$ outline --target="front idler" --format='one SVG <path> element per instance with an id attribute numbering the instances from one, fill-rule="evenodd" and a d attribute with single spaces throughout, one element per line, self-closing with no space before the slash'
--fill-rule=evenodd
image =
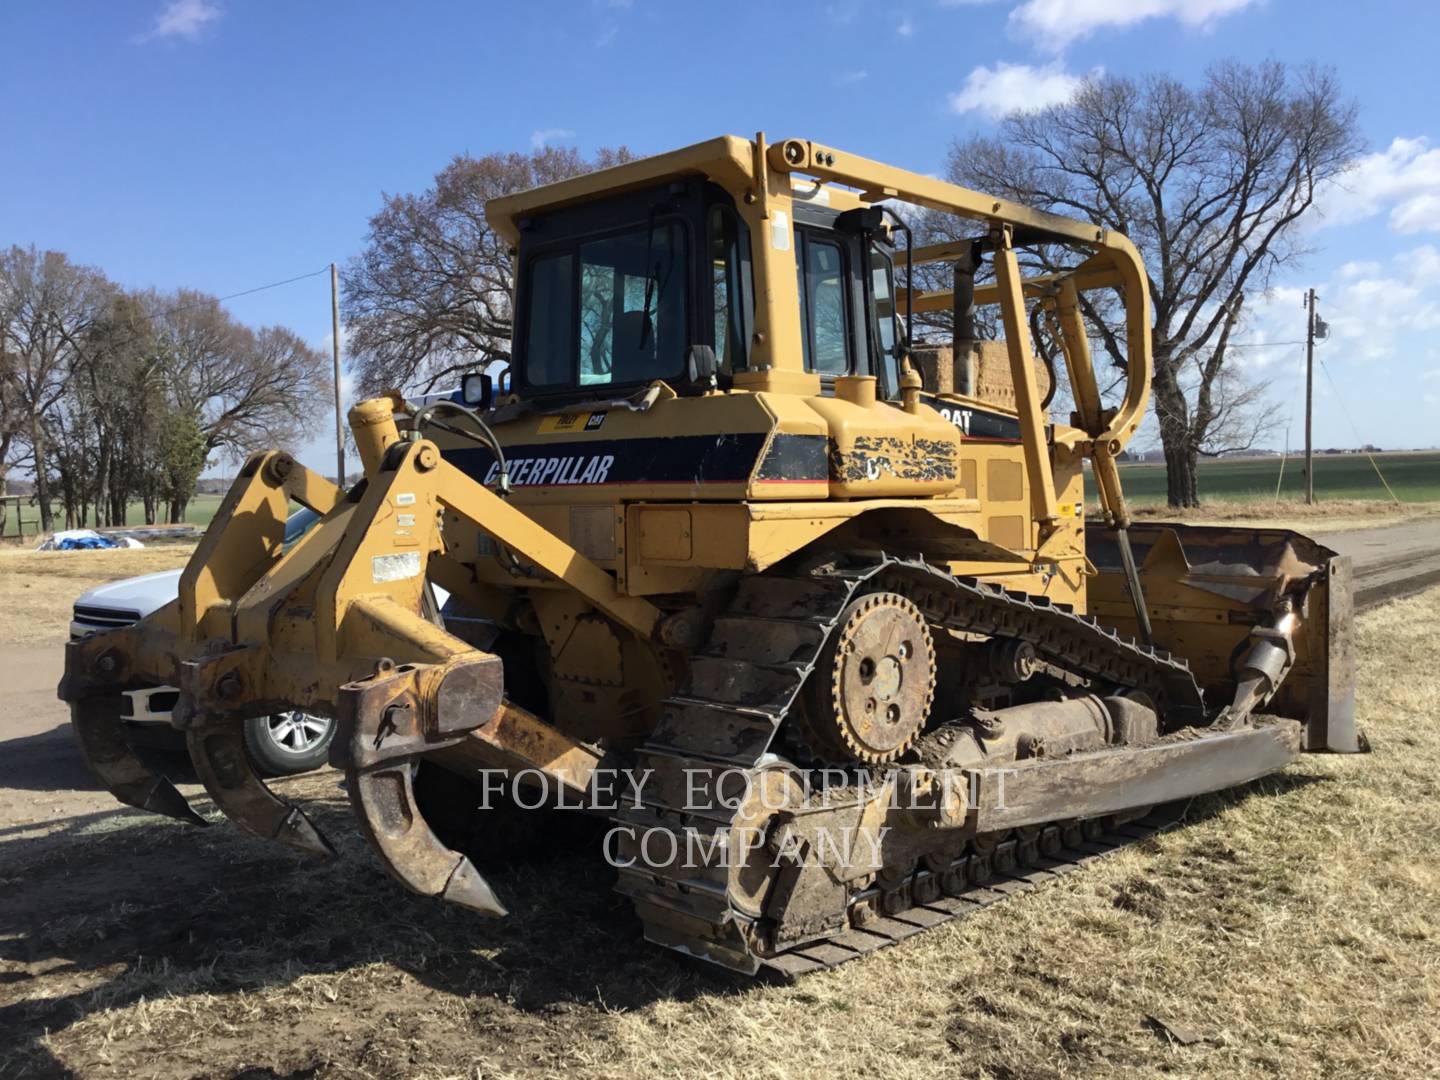
<path id="1" fill-rule="evenodd" d="M 500 706 L 503 689 L 500 658 L 479 652 L 438 665 L 393 665 L 383 661 L 374 676 L 342 687 L 338 698 L 337 733 L 332 746 L 332 764 L 346 771 L 349 796 L 365 836 L 387 869 L 412 891 L 452 902 L 490 917 L 501 917 L 508 913 L 469 858 L 445 846 L 430 828 L 416 802 L 412 776 L 423 754 L 460 743 L 470 731 L 490 721 Z"/>
<path id="2" fill-rule="evenodd" d="M 120 710 L 123 686 L 136 680 L 129 668 L 125 643 L 131 635 L 126 629 L 67 643 L 65 672 L 57 694 L 70 705 L 73 728 L 84 760 L 94 776 L 122 803 L 196 825 L 207 825 L 168 778 L 154 772 L 135 754 L 125 734 Z"/>
<path id="3" fill-rule="evenodd" d="M 242 720 L 258 710 L 271 711 L 276 703 L 247 701 L 244 713 L 225 711 L 227 701 L 245 701 L 243 666 L 256 660 L 244 649 L 235 649 L 186 662 L 181 667 L 181 697 L 175 712 L 175 724 L 185 727 L 187 747 L 196 771 L 208 793 L 227 817 L 258 837 L 282 842 L 304 854 L 324 858 L 334 857 L 335 849 L 302 810 L 271 792 L 255 771 L 244 744 Z"/>

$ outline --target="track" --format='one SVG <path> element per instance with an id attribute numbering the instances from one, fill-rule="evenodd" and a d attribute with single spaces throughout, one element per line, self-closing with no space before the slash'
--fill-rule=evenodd
<path id="1" fill-rule="evenodd" d="M 1177 822 L 1179 815 L 1163 807 L 1142 818 L 1089 835 L 1065 837 L 1065 842 L 1057 842 L 1066 831 L 1050 825 L 1033 842 L 1038 850 L 1027 854 L 1015 846 L 1022 842 L 1011 839 L 987 855 L 962 858 L 948 873 L 985 879 L 885 916 L 878 917 L 820 942 L 815 942 L 762 961 L 761 971 L 770 978 L 786 981 L 851 960 L 907 939 L 922 931 L 964 917 L 1011 896 L 1029 892 L 1131 844 L 1145 839 Z M 969 865 L 983 859 L 981 868 Z"/>
<path id="2" fill-rule="evenodd" d="M 1201 695 L 1184 661 L 1126 638 L 1062 607 L 913 562 L 882 557 L 748 577 L 692 665 L 691 686 L 665 702 L 660 723 L 641 751 L 640 765 L 656 777 L 644 807 L 621 812 L 616 819 L 633 836 L 663 835 L 670 858 L 657 865 L 647 848 L 624 851 L 631 864 L 618 874 L 617 891 L 631 899 L 651 941 L 737 970 L 791 976 L 852 958 L 1043 880 L 1134 838 L 1121 833 L 1105 842 L 1105 824 L 1053 824 L 1021 836 L 999 838 L 994 850 L 974 851 L 853 897 L 836 912 L 844 927 L 816 942 L 813 924 L 789 930 L 796 947 L 760 931 L 758 923 L 770 910 L 763 895 L 744 888 L 724 858 L 690 859 L 694 852 L 732 849 L 747 825 L 745 808 L 725 801 L 720 791 L 725 773 L 743 772 L 760 787 L 773 741 L 847 602 L 868 582 L 913 600 L 933 626 L 1029 641 L 1041 658 L 1064 664 L 1085 679 L 1144 689 L 1176 715 L 1199 714 Z M 1008 874 L 991 888 L 989 879 Z"/>
<path id="3" fill-rule="evenodd" d="M 753 768 L 764 754 L 836 613 L 869 570 L 833 576 L 824 590 L 816 580 L 771 582 L 729 614 L 736 640 L 711 649 L 701 664 L 718 668 L 701 681 L 706 692 L 683 695 L 669 701 L 670 715 L 646 748 L 649 765 L 663 772 L 680 764 Z M 1163 809 L 1139 821 L 1094 823 L 1047 826 L 1036 835 L 1003 841 L 995 851 L 978 854 L 972 849 L 948 866 L 920 869 L 898 890 L 855 897 L 849 908 L 864 915 L 836 934 L 759 956 L 760 974 L 787 979 L 843 963 L 1057 878 L 1093 860 L 1153 834 L 1175 819 Z M 697 873 L 623 874 L 619 891 L 633 899 L 652 940 L 724 963 L 754 955 L 749 935 L 731 922 L 726 874 L 710 866 Z M 1369 530 L 1323 538 L 1353 559 L 1356 609 L 1363 610 L 1440 584 L 1440 550 L 1429 522 L 1412 529 Z M 713 835 L 733 824 L 724 813 L 685 814 L 674 804 L 633 815 L 632 824 Z M 950 579 L 943 586 L 966 604 L 999 604 L 994 625 L 971 628 L 992 632 L 1020 614 L 1019 596 L 994 599 L 967 582 Z M 912 595 L 935 621 L 943 624 L 950 604 Z M 1081 623 L 1063 611 L 1028 612 L 1042 622 Z M 762 643 L 784 624 L 783 647 L 773 657 Z M 1112 664 L 1127 650 L 1107 642 Z M 730 717 L 716 741 L 716 720 L 725 713 Z"/>

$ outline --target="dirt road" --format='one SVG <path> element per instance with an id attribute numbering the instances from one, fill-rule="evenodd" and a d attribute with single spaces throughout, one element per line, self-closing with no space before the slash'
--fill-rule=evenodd
<path id="1" fill-rule="evenodd" d="M 1355 599 L 1357 608 L 1362 609 L 1384 601 L 1415 593 L 1440 582 L 1440 521 L 1426 520 L 1387 527 L 1326 534 L 1320 540 L 1340 553 L 1351 557 L 1356 581 Z"/>

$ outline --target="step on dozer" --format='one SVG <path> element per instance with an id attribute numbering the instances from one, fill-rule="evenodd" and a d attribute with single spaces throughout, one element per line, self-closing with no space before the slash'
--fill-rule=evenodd
<path id="1" fill-rule="evenodd" d="M 130 750 L 118 704 L 123 691 L 166 683 L 181 690 L 174 718 L 213 803 L 247 830 L 321 858 L 335 849 L 304 811 L 267 789 L 244 753 L 242 721 L 289 707 L 336 717 L 331 763 L 343 771 L 360 832 L 406 887 L 497 917 L 506 909 L 469 858 L 437 837 L 416 794 L 438 768 L 522 805 L 572 806 L 609 820 L 604 855 L 652 941 L 742 972 L 792 976 L 844 961 L 1058 874 L 1144 831 L 1152 807 L 1255 780 L 1307 750 L 1355 751 L 1348 565 L 1331 551 L 1294 532 L 1130 523 L 1115 462 L 1142 419 L 1150 384 L 1150 314 L 1144 267 L 1126 237 L 801 140 L 721 138 L 488 203 L 490 224 L 516 250 L 515 331 L 508 371 L 475 371 L 454 395 L 409 402 L 399 392 L 358 404 L 349 415 L 365 478 L 346 492 L 278 452 L 247 461 L 181 578 L 179 599 L 136 624 L 70 643 L 61 690 L 89 766 L 121 802 L 203 825 L 183 796 Z M 1119 398 L 1101 401 L 1081 298 L 1108 291 L 1122 312 L 1127 377 Z M 898 203 L 953 215 L 963 241 L 915 247 Z M 1070 269 L 1024 278 L 1016 253 L 1034 244 L 1075 253 Z M 915 311 L 952 310 L 955 338 L 942 346 L 915 343 Z M 931 294 L 904 290 L 917 264 L 951 263 L 954 287 Z M 1044 324 L 1064 359 L 1063 374 L 1036 365 L 1030 327 Z M 292 502 L 313 509 L 319 521 L 288 548 L 283 525 Z M 976 341 L 978 307 L 994 307 L 1003 339 Z M 1075 409 L 1063 422 L 1045 407 L 1062 376 Z M 1085 524 L 1085 463 L 1094 475 L 1102 520 Z M 437 612 L 430 585 L 450 594 Z"/>

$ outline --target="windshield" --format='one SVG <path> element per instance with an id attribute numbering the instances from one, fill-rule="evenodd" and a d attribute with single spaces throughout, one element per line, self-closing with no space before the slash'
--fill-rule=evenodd
<path id="1" fill-rule="evenodd" d="M 632 383 L 672 377 L 681 372 L 687 338 L 686 238 L 679 223 L 663 222 L 579 243 L 572 249 L 538 256 L 530 264 L 525 373 L 527 383 L 538 388 Z"/>

